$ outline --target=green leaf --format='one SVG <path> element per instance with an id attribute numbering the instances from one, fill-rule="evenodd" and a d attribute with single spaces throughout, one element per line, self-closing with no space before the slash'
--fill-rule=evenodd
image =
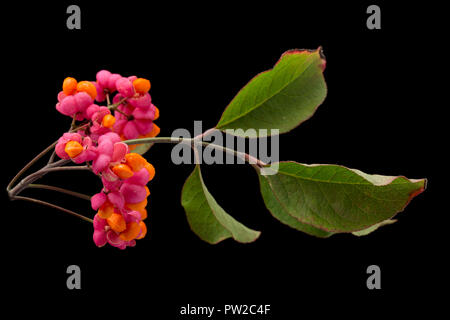
<path id="1" fill-rule="evenodd" d="M 369 175 L 357 170 L 335 165 L 306 165 L 294 162 L 279 162 L 278 172 L 272 175 L 260 175 L 261 192 L 265 203 L 271 213 L 282 222 L 302 231 L 319 236 L 316 230 L 304 229 L 306 225 L 332 233 L 361 231 L 391 218 L 404 209 L 411 199 L 425 190 L 426 184 L 426 179 L 411 180 L 401 176 L 395 177 L 391 176 Z M 302 223 L 297 225 L 296 221 Z"/>
<path id="2" fill-rule="evenodd" d="M 320 48 L 314 51 L 304 50 L 291 50 L 284 53 L 273 69 L 259 74 L 252 79 L 235 97 L 227 107 L 215 128 L 222 130 L 231 129 L 279 129 L 279 133 L 284 133 L 291 130 L 312 116 L 320 104 L 324 101 L 327 91 L 323 73 L 326 64 Z M 254 137 L 268 135 L 260 132 L 253 133 L 248 132 L 248 134 L 236 133 L 234 135 Z"/>
<path id="3" fill-rule="evenodd" d="M 263 196 L 266 195 L 271 195 L 272 193 L 268 180 L 264 176 L 260 175 L 260 185 L 264 200 L 266 206 L 272 215 L 281 222 L 295 229 L 317 237 L 326 238 L 334 234 L 335 233 L 325 231 L 312 226 L 301 222 L 287 213 L 280 202 L 273 196 Z"/>
<path id="4" fill-rule="evenodd" d="M 133 153 L 137 153 L 141 155 L 145 154 L 153 145 L 155 143 L 149 143 L 145 144 L 140 144 L 136 145 L 136 149 L 135 147 L 131 152 Z"/>
<path id="5" fill-rule="evenodd" d="M 185 210 L 191 229 L 203 240 L 209 243 L 214 244 L 231 237 L 239 242 L 246 243 L 255 241 L 259 237 L 260 232 L 249 229 L 229 215 L 222 209 L 207 189 L 203 181 L 199 165 L 196 165 L 195 169 L 188 178 L 183 186 L 181 202 Z"/>

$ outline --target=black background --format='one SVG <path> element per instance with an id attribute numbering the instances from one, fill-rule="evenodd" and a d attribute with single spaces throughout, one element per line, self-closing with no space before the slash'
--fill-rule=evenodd
<path id="1" fill-rule="evenodd" d="M 263 233 L 255 243 L 244 245 L 228 240 L 215 246 L 206 244 L 190 231 L 180 201 L 181 187 L 194 167 L 172 165 L 170 158 L 171 145 L 159 145 L 152 148 L 146 157 L 156 167 L 156 178 L 150 183 L 149 234 L 134 247 L 121 251 L 113 247 L 96 248 L 92 241 L 92 225 L 55 210 L 28 203 L 6 201 L 2 211 L 4 236 L 2 262 L 5 290 L 12 301 L 28 296 L 43 309 L 68 302 L 73 310 L 83 310 L 88 304 L 103 312 L 133 309 L 148 318 L 160 313 L 159 319 L 184 319 L 178 315 L 180 307 L 189 303 L 219 307 L 224 304 L 271 304 L 273 319 L 298 318 L 307 312 L 322 316 L 358 317 L 408 309 L 432 312 L 438 305 L 437 300 L 425 303 L 424 297 L 432 297 L 444 276 L 442 242 L 431 232 L 443 211 L 434 209 L 439 199 L 434 182 L 436 166 L 435 138 L 439 129 L 434 110 L 438 80 L 430 74 L 442 64 L 437 32 L 426 19 L 439 8 L 415 6 L 406 2 L 397 6 L 378 1 L 382 11 L 382 30 L 366 29 L 366 8 L 372 2 L 336 3 L 312 3 L 275 1 L 271 3 L 253 2 L 166 3 L 157 5 L 152 2 L 98 2 L 76 1 L 82 12 L 82 30 L 66 29 L 66 7 L 71 3 L 14 5 L 4 12 L 3 47 L 5 69 L 3 75 L 3 134 L 7 144 L 3 146 L 2 185 L 39 152 L 67 130 L 70 120 L 53 109 L 63 79 L 68 76 L 94 81 L 97 70 L 105 69 L 124 75 L 138 75 L 152 80 L 152 100 L 160 109 L 161 136 L 169 136 L 175 128 L 193 129 L 193 120 L 203 120 L 204 129 L 214 127 L 227 103 L 255 74 L 271 68 L 285 50 L 296 48 L 323 48 L 327 61 L 325 75 L 329 95 L 312 118 L 288 134 L 281 136 L 280 159 L 309 163 L 337 163 L 366 172 L 429 179 L 429 189 L 417 198 L 398 217 L 400 221 L 363 238 L 339 234 L 328 239 L 317 239 L 289 228 L 271 217 L 260 198 L 257 177 L 251 167 L 241 165 L 203 166 L 203 172 L 208 188 L 222 206 L 238 220 Z M 50 174 L 41 181 L 89 194 L 100 191 L 100 182 L 87 172 Z M 57 203 L 89 216 L 94 216 L 89 203 L 47 191 L 28 190 L 24 193 Z M 66 289 L 66 267 L 72 264 L 80 265 L 82 272 L 82 290 Z M 366 268 L 372 264 L 380 265 L 382 273 L 382 290 L 368 290 Z"/>

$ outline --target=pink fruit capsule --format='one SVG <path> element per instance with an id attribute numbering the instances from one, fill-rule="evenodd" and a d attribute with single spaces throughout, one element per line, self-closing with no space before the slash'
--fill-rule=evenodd
<path id="1" fill-rule="evenodd" d="M 108 82 L 111 75 L 112 74 L 108 71 L 106 70 L 102 70 L 98 72 L 96 76 L 97 82 L 101 88 L 106 88 L 108 87 Z"/>
<path id="2" fill-rule="evenodd" d="M 133 96 L 134 96 L 135 92 L 132 82 L 127 78 L 122 77 L 118 79 L 115 84 L 116 88 L 120 94 L 124 97 L 129 98 Z"/>

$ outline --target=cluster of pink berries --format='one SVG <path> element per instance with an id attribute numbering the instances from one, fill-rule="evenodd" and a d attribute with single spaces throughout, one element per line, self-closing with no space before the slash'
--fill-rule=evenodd
<path id="1" fill-rule="evenodd" d="M 70 76 L 63 81 L 63 89 L 58 95 L 57 111 L 74 119 L 72 129 L 60 138 L 55 148 L 55 152 L 60 158 L 74 161 L 76 163 L 87 163 L 91 170 L 100 177 L 103 185 L 102 191 L 91 197 L 91 206 L 97 213 L 94 218 L 94 231 L 93 238 L 96 245 L 100 247 L 107 243 L 121 249 L 135 245 L 135 240 L 143 238 L 148 230 L 143 220 L 147 217 L 146 208 L 150 192 L 146 185 L 155 175 L 154 167 L 139 154 L 130 152 L 136 145 L 130 147 L 121 141 L 145 137 L 153 137 L 159 134 L 159 127 L 152 122 L 159 117 L 159 111 L 152 103 L 150 93 L 150 81 L 133 76 L 125 77 L 103 70 L 97 73 L 95 82 L 84 81 L 78 82 Z M 107 100 L 108 106 L 98 106 L 94 101 L 101 102 Z M 117 93 L 112 98 L 113 104 L 109 104 L 113 93 Z"/>

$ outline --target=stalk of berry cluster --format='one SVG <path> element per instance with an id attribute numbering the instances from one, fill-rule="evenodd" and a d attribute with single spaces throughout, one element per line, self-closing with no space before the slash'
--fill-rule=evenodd
<path id="1" fill-rule="evenodd" d="M 93 240 L 99 248 L 107 243 L 121 249 L 135 245 L 135 240 L 142 239 L 148 230 L 144 221 L 147 216 L 147 197 L 151 194 L 147 185 L 155 175 L 155 168 L 138 153 L 133 153 L 135 145 L 159 143 L 182 143 L 190 145 L 197 154 L 202 147 L 206 146 L 232 154 L 250 163 L 257 169 L 266 164 L 251 155 L 202 140 L 215 129 L 210 129 L 193 138 L 156 137 L 159 133 L 159 127 L 153 122 L 159 118 L 159 110 L 153 103 L 149 93 L 150 81 L 134 76 L 126 77 L 103 70 L 97 73 L 96 81 L 79 81 L 70 77 L 64 80 L 62 90 L 58 95 L 57 111 L 72 118 L 69 131 L 65 133 L 54 143 L 45 149 L 26 165 L 8 184 L 7 191 L 11 200 L 23 200 L 51 207 L 93 223 L 94 229 Z M 36 183 L 35 182 L 50 172 L 68 171 L 83 170 L 92 172 L 100 178 L 102 185 L 101 191 L 92 196 L 59 187 Z M 44 201 L 20 195 L 27 188 L 50 190 L 90 201 L 92 209 L 97 212 L 93 219 L 57 205 Z M 23 178 L 22 177 L 35 163 L 52 150 L 50 157 L 43 167 Z M 97 105 L 104 101 L 108 102 L 106 106 Z M 72 162 L 79 165 L 66 165 Z M 62 159 L 55 161 L 56 156 Z"/>
<path id="2" fill-rule="evenodd" d="M 45 149 L 22 169 L 18 173 L 9 184 L 7 188 L 8 194 L 12 201 L 18 199 L 25 200 L 24 197 L 19 197 L 18 194 L 27 188 L 45 189 L 63 193 L 78 197 L 86 200 L 90 200 L 90 196 L 62 188 L 58 187 L 32 183 L 41 178 L 48 173 L 52 172 L 63 171 L 82 170 L 93 171 L 89 166 L 63 166 L 70 162 L 67 160 L 60 160 L 56 162 L 50 162 L 45 166 L 21 180 L 15 187 L 14 184 L 23 174 L 28 169 L 37 161 L 54 148 L 56 142 Z M 199 145 L 212 147 L 218 150 L 231 154 L 259 167 L 267 165 L 260 160 L 246 153 L 241 152 L 212 143 L 209 143 L 198 139 L 204 137 L 207 131 L 200 136 L 195 138 L 184 138 L 162 137 L 145 138 L 126 140 L 122 142 L 128 145 L 132 145 L 150 143 L 171 143 L 169 144 L 185 143 L 191 145 Z M 61 209 L 60 207 L 34 199 L 42 204 L 49 205 L 54 208 Z M 63 210 L 67 212 L 67 208 Z M 76 216 L 82 216 L 78 214 Z"/>

